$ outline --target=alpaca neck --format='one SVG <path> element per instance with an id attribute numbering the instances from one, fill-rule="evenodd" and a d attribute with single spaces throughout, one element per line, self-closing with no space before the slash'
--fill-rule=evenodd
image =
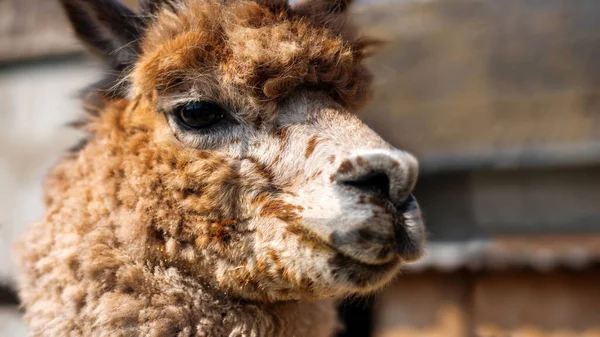
<path id="1" fill-rule="evenodd" d="M 159 317 L 163 316 L 165 305 L 181 311 L 187 317 L 174 316 L 168 325 L 187 326 L 191 336 L 224 337 L 332 337 L 340 327 L 333 300 L 309 301 L 291 301 L 272 303 L 243 301 L 234 299 L 194 280 L 190 280 L 173 269 L 167 270 L 158 267 L 151 276 L 153 284 L 159 287 L 144 295 L 164 305 L 145 307 L 146 311 L 156 311 L 154 316 Z M 182 289 L 179 293 L 173 294 L 173 288 Z M 148 289 L 139 289 L 146 293 Z"/>
<path id="2" fill-rule="evenodd" d="M 210 337 L 228 337 L 232 336 L 247 337 L 332 337 L 340 327 L 333 301 L 325 300 L 312 302 L 294 301 L 275 303 L 258 303 L 238 302 L 230 299 L 222 301 L 213 299 L 211 304 L 212 308 L 202 308 L 208 310 L 207 315 L 199 318 L 204 326 L 206 331 L 198 330 Z"/>
<path id="3" fill-rule="evenodd" d="M 336 331 L 341 328 L 333 302 L 329 300 L 314 302 L 304 302 L 300 301 L 271 304 L 263 304 L 258 306 L 257 310 L 262 313 L 266 319 L 256 331 L 256 336 L 305 337 L 303 336 L 320 337 L 333 337 Z"/>

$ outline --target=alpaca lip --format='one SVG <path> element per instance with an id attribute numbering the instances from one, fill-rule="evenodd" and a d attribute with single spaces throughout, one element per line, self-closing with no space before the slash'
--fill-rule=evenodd
<path id="1" fill-rule="evenodd" d="M 352 256 L 338 249 L 333 248 L 336 253 L 337 253 L 337 257 L 341 259 L 346 259 L 347 263 L 356 265 L 365 268 L 371 268 L 378 271 L 388 269 L 397 265 L 400 259 L 398 257 L 394 257 L 385 261 L 379 262 L 367 262 Z"/>
<path id="2" fill-rule="evenodd" d="M 420 214 L 420 209 L 417 201 L 414 195 L 410 194 L 406 200 L 402 203 L 398 209 L 404 214 L 408 213 L 412 213 L 419 212 Z"/>
<path id="3" fill-rule="evenodd" d="M 369 280 L 375 277 L 387 274 L 394 270 L 396 270 L 401 262 L 401 258 L 395 258 L 389 261 L 380 263 L 368 263 L 355 258 L 338 251 L 337 253 L 330 261 L 338 270 L 353 271 L 356 275 L 357 271 L 365 280 Z"/>
<path id="4" fill-rule="evenodd" d="M 346 232 L 342 231 L 334 231 L 327 242 L 330 247 L 354 261 L 371 267 L 383 266 L 395 261 L 409 262 L 418 259 L 421 255 L 424 244 L 425 228 L 420 209 L 415 197 L 411 194 L 403 203 L 396 207 L 392 205 L 391 201 L 371 201 L 372 205 L 377 208 L 385 211 L 386 217 L 378 225 L 390 228 L 379 232 L 373 231 L 367 222 L 365 226 L 355 230 Z"/>
<path id="5" fill-rule="evenodd" d="M 405 261 L 413 261 L 420 257 L 422 253 L 423 245 L 425 234 L 425 227 L 420 208 L 418 203 L 412 194 L 398 209 L 399 215 L 394 223 L 395 243 L 395 249 L 398 255 Z"/>

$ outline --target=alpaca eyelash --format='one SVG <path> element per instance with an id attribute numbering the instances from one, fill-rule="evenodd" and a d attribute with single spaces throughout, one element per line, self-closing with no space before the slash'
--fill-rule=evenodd
<path id="1" fill-rule="evenodd" d="M 186 147 L 200 149 L 212 148 L 227 143 L 232 138 L 235 133 L 235 128 L 240 125 L 231 118 L 226 117 L 215 125 L 209 128 L 203 129 L 197 129 L 191 128 L 183 124 L 177 117 L 173 110 L 170 110 L 164 114 L 175 138 Z"/>

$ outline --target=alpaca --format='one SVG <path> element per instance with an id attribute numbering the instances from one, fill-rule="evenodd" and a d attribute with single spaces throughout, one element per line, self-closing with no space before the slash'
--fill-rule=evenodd
<path id="1" fill-rule="evenodd" d="M 105 78 L 83 92 L 85 116 L 74 124 L 88 134 L 84 141 L 67 152 L 51 171 L 45 183 L 44 198 L 47 211 L 41 222 L 34 224 L 15 246 L 19 273 L 19 293 L 32 336 L 237 336 L 330 337 L 339 329 L 334 303 L 342 297 L 372 293 L 390 281 L 404 263 L 418 259 L 424 245 L 424 228 L 417 202 L 412 195 L 419 167 L 414 156 L 391 146 L 354 116 L 369 97 L 371 77 L 363 62 L 376 42 L 359 37 L 347 22 L 348 0 L 312 0 L 292 5 L 283 0 L 143 0 L 137 13 L 113 0 L 60 0 L 79 38 L 108 67 Z"/>

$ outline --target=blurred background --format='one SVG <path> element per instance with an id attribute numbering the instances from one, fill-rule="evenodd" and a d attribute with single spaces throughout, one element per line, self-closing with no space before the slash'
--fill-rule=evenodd
<path id="1" fill-rule="evenodd" d="M 428 225 L 430 242 L 425 259 L 407 267 L 400 278 L 376 296 L 346 301 L 339 310 L 347 323 L 346 337 L 580 337 L 600 337 L 600 0 L 362 0 L 351 13 L 365 33 L 389 41 L 369 63 L 376 76 L 375 98 L 360 117 L 396 146 L 417 153 L 423 170 L 416 194 L 421 203 Z M 82 135 L 64 125 L 81 113 L 76 92 L 97 78 L 98 66 L 81 52 L 55 0 L 0 0 L 0 337 L 26 336 L 14 290 L 14 270 L 9 257 L 10 242 L 42 216 L 41 183 L 47 170 Z"/>

